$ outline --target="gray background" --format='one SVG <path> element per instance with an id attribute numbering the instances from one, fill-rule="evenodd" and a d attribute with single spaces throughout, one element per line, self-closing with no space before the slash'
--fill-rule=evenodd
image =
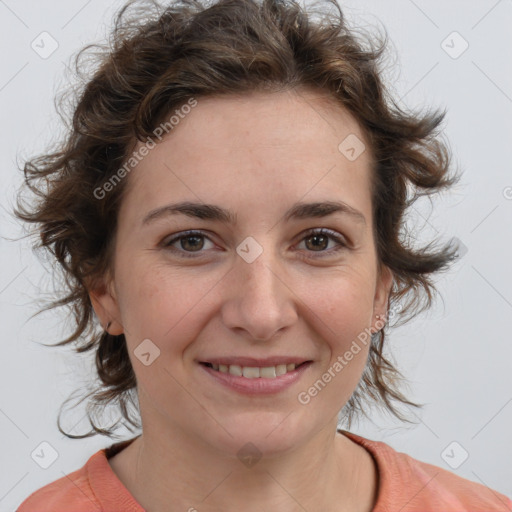
<path id="1" fill-rule="evenodd" d="M 433 213 L 428 202 L 418 203 L 410 219 L 420 242 L 437 235 L 443 240 L 455 235 L 468 250 L 459 263 L 436 280 L 441 296 L 433 309 L 392 333 L 388 344 L 400 369 L 410 381 L 409 397 L 426 405 L 411 427 L 374 412 L 374 424 L 364 421 L 350 430 L 361 435 L 386 442 L 396 449 L 512 496 L 512 426 L 512 341 L 511 337 L 512 273 L 510 262 L 512 206 L 512 0 L 498 1 L 352 0 L 340 2 L 349 20 L 365 28 L 385 26 L 391 41 L 387 78 L 401 104 L 411 107 L 447 107 L 445 134 L 454 153 L 454 163 L 465 172 L 459 186 L 435 201 Z M 114 12 L 123 2 L 68 0 L 47 2 L 0 0 L 0 85 L 1 131 L 0 170 L 3 184 L 0 194 L 0 319 L 3 332 L 0 379 L 0 511 L 12 511 L 30 492 L 82 466 L 93 452 L 111 443 L 110 439 L 68 440 L 56 430 L 57 408 L 74 389 L 86 385 L 91 369 L 91 358 L 75 356 L 69 349 L 44 348 L 40 343 L 55 344 L 70 325 L 62 311 L 29 318 L 38 308 L 38 300 L 52 296 L 51 262 L 33 254 L 28 240 L 9 241 L 22 233 L 9 214 L 22 176 L 15 163 L 44 150 L 63 131 L 53 106 L 54 93 L 66 84 L 66 69 L 70 56 L 85 44 L 103 39 Z M 59 457 L 47 470 L 39 467 L 30 456 L 43 440 L 53 445 Z M 45 30 L 58 42 L 58 49 L 45 60 L 30 47 Z M 77 409 L 75 415 L 76 431 L 81 431 L 83 410 Z M 458 56 L 466 40 L 470 47 Z"/>

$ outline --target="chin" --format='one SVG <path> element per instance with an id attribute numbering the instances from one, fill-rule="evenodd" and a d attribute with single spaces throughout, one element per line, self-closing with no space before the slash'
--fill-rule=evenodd
<path id="1" fill-rule="evenodd" d="M 216 434 L 211 443 L 220 450 L 238 457 L 243 456 L 245 452 L 250 455 L 253 450 L 257 456 L 270 456 L 278 455 L 295 448 L 305 434 L 303 424 L 301 428 L 302 432 L 298 431 L 299 425 L 289 420 L 295 414 L 283 413 L 254 411 L 253 413 L 246 413 L 238 414 L 232 419 L 225 419 L 221 426 L 217 424 L 215 430 Z M 203 435 L 211 438 L 212 430 L 208 429 Z"/>

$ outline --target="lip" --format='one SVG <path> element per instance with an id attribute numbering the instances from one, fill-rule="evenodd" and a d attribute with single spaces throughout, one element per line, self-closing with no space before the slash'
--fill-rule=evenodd
<path id="1" fill-rule="evenodd" d="M 295 356 L 279 356 L 263 358 L 260 359 L 251 357 L 242 357 L 228 356 L 226 357 L 217 357 L 205 359 L 197 362 L 204 363 L 231 365 L 236 365 L 244 367 L 267 367 L 293 363 L 298 365 L 312 360 L 305 358 L 299 358 Z"/>
<path id="2" fill-rule="evenodd" d="M 309 359 L 294 370 L 283 375 L 272 378 L 249 378 L 223 373 L 207 366 L 205 364 L 197 363 L 200 369 L 217 382 L 230 389 L 242 394 L 249 395 L 266 395 L 278 393 L 288 388 L 298 381 L 309 368 L 313 362 Z M 256 360 L 259 366 L 263 360 Z M 266 361 L 267 366 L 273 366 L 273 364 L 269 364 Z M 293 362 L 289 358 L 287 362 Z M 245 359 L 236 359 L 240 361 Z M 285 363 L 276 363 L 280 365 Z"/>

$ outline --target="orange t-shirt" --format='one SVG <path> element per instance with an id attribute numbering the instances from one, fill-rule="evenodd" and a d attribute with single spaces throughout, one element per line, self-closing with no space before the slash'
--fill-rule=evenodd
<path id="1" fill-rule="evenodd" d="M 512 500 L 505 496 L 481 484 L 470 481 L 442 468 L 416 460 L 408 455 L 397 451 L 383 442 L 370 440 L 343 430 L 343 434 L 368 450 L 376 462 L 379 476 L 379 482 L 377 502 L 372 512 L 512 512 Z M 131 443 L 134 439 L 114 444 L 93 454 L 82 468 L 43 487 L 26 498 L 16 512 L 145 512 L 117 477 L 108 463 L 108 459 Z"/>

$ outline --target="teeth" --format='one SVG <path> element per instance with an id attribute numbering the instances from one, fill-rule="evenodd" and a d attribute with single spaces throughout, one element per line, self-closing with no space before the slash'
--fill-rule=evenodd
<path id="1" fill-rule="evenodd" d="M 274 378 L 285 374 L 296 369 L 297 364 L 293 363 L 288 364 L 283 364 L 267 367 L 242 367 L 238 365 L 211 364 L 212 368 L 223 373 L 228 373 L 237 376 L 242 376 L 249 379 L 256 378 Z"/>
<path id="2" fill-rule="evenodd" d="M 231 374 L 237 376 L 241 376 L 243 375 L 242 371 L 242 367 L 237 365 L 230 365 L 228 371 Z"/>
<path id="3" fill-rule="evenodd" d="M 260 377 L 267 378 L 275 378 L 277 373 L 276 367 L 272 366 L 273 367 L 267 367 L 261 368 L 259 372 L 260 376 Z"/>
<path id="4" fill-rule="evenodd" d="M 260 369 L 256 367 L 243 367 L 242 369 L 242 373 L 244 377 L 249 378 L 259 378 L 260 376 Z"/>
<path id="5" fill-rule="evenodd" d="M 287 373 L 287 365 L 283 364 L 279 365 L 278 365 L 274 368 L 276 368 L 276 375 L 279 376 Z"/>

